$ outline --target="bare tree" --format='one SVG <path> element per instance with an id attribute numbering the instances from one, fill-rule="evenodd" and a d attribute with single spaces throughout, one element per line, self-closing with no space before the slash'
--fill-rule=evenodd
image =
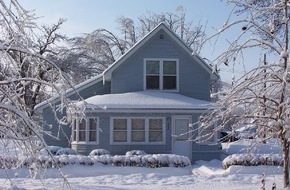
<path id="1" fill-rule="evenodd" d="M 92 76 L 100 73 L 128 50 L 139 40 L 155 27 L 162 22 L 165 22 L 169 27 L 172 30 L 178 34 L 183 41 L 197 53 L 199 54 L 206 36 L 205 33 L 205 27 L 199 20 L 198 24 L 194 25 L 192 20 L 187 23 L 186 10 L 181 6 L 177 8 L 176 13 L 164 13 L 158 14 L 150 12 L 139 17 L 136 22 L 133 19 L 122 16 L 117 19 L 118 30 L 118 34 L 112 32 L 106 29 L 100 28 L 89 34 L 79 37 L 75 37 L 69 40 L 71 49 L 67 50 L 64 50 L 63 55 L 64 53 L 63 59 L 57 61 L 65 68 L 72 68 L 72 70 L 67 70 L 77 74 L 73 68 L 82 68 L 77 70 L 82 72 L 83 76 Z M 74 77 L 82 80 L 75 82 L 80 82 L 86 79 L 83 77 Z M 92 68 L 90 74 L 86 68 Z"/>
<path id="2" fill-rule="evenodd" d="M 34 109 L 36 104 L 43 100 L 51 96 L 51 90 L 55 93 L 61 94 L 62 90 L 61 85 L 69 82 L 59 67 L 47 58 L 50 54 L 57 54 L 55 44 L 57 40 L 63 38 L 57 32 L 59 28 L 64 21 L 62 19 L 56 24 L 49 27 L 38 27 L 35 23 L 36 19 L 34 13 L 24 9 L 16 0 L 4 1 L 0 0 L 0 31 L 1 29 L 0 43 L 0 128 L 1 143 L 6 140 L 13 144 L 14 148 L 20 149 L 25 156 L 36 156 L 36 151 L 40 148 L 39 144 L 45 145 L 42 135 L 42 129 L 38 122 Z M 68 101 L 64 97 L 62 103 Z"/>
<path id="3" fill-rule="evenodd" d="M 288 0 L 266 0 L 262 1 L 250 0 L 228 0 L 228 3 L 235 5 L 232 13 L 236 14 L 238 20 L 231 21 L 231 15 L 223 27 L 215 36 L 219 36 L 224 32 L 234 27 L 240 27 L 242 33 L 236 34 L 237 38 L 229 43 L 230 45 L 227 51 L 226 51 L 216 59 L 220 62 L 232 63 L 240 56 L 246 56 L 243 50 L 257 48 L 271 56 L 274 61 L 272 63 L 264 64 L 257 63 L 256 67 L 252 70 L 248 72 L 235 83 L 232 88 L 224 98 L 216 103 L 213 109 L 204 118 L 202 126 L 204 130 L 215 122 L 219 122 L 218 131 L 232 124 L 233 131 L 243 126 L 257 130 L 254 136 L 262 142 L 266 142 L 270 139 L 275 138 L 280 138 L 283 149 L 284 187 L 289 187 L 289 147 L 290 133 L 289 84 L 289 71 L 288 67 L 289 57 L 289 39 L 289 14 L 289 4 Z"/>

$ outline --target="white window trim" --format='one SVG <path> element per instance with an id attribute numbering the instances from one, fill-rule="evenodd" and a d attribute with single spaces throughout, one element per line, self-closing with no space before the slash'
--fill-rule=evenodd
<path id="1" fill-rule="evenodd" d="M 166 121 L 165 117 L 110 117 L 110 145 L 164 145 L 166 142 Z M 127 121 L 127 142 L 114 142 L 113 139 L 113 120 L 116 119 L 126 119 Z M 145 142 L 132 142 L 131 139 L 131 134 L 132 130 L 131 125 L 131 119 L 145 119 Z M 149 142 L 149 119 L 162 119 L 162 138 L 163 140 L 159 142 Z"/>
<path id="2" fill-rule="evenodd" d="M 144 58 L 143 69 L 143 89 L 148 91 L 158 91 L 175 92 L 179 92 L 179 59 L 165 58 Z M 160 79 L 159 84 L 160 89 L 147 89 L 146 86 L 146 62 L 148 61 L 159 61 L 161 63 L 159 67 L 160 67 L 159 72 Z M 176 63 L 176 89 L 163 89 L 163 62 L 165 61 L 175 61 Z"/>
<path id="3" fill-rule="evenodd" d="M 217 143 L 217 133 L 215 130 L 213 135 L 214 139 L 212 143 L 212 141 L 202 140 L 199 139 L 198 141 L 199 144 L 204 145 L 212 145 Z M 202 130 L 201 125 L 201 124 L 199 121 L 198 128 L 198 138 L 199 138 Z M 214 126 L 214 130 L 216 129 L 217 125 L 217 123 L 215 123 Z"/>
<path id="4" fill-rule="evenodd" d="M 72 141 L 72 145 L 73 144 L 89 144 L 98 145 L 99 143 L 99 117 L 86 117 L 84 118 L 76 118 L 76 125 L 72 127 L 72 140 L 74 139 L 74 132 L 76 126 L 76 141 Z M 89 123 L 90 125 L 89 120 L 91 119 L 95 119 L 96 121 L 97 128 L 96 129 L 96 136 L 97 140 L 95 141 L 89 141 Z M 79 141 L 79 123 L 81 119 L 85 119 L 86 123 L 86 127 L 85 131 L 86 139 L 85 141 Z"/>

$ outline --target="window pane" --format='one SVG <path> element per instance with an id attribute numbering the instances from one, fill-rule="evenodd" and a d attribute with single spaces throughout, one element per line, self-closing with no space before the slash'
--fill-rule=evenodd
<path id="1" fill-rule="evenodd" d="M 132 135 L 131 138 L 133 142 L 144 142 L 145 140 L 145 131 L 132 131 Z"/>
<path id="2" fill-rule="evenodd" d="M 159 69 L 159 61 L 146 61 L 146 74 L 158 74 L 158 76 L 160 72 Z"/>
<path id="3" fill-rule="evenodd" d="M 89 134 L 89 141 L 96 141 L 96 131 L 90 131 Z"/>
<path id="4" fill-rule="evenodd" d="M 162 131 L 150 131 L 149 134 L 149 142 L 159 142 L 163 140 Z"/>
<path id="5" fill-rule="evenodd" d="M 176 75 L 176 61 L 164 61 L 163 64 L 163 74 L 167 74 Z"/>
<path id="6" fill-rule="evenodd" d="M 127 119 L 114 119 L 114 130 L 127 130 Z"/>
<path id="7" fill-rule="evenodd" d="M 81 130 L 85 130 L 86 128 L 86 121 L 87 120 L 83 119 L 79 122 L 79 129 Z"/>
<path id="8" fill-rule="evenodd" d="M 145 119 L 133 119 L 131 120 L 132 130 L 145 130 Z"/>
<path id="9" fill-rule="evenodd" d="M 176 89 L 176 76 L 163 76 L 163 89 Z"/>
<path id="10" fill-rule="evenodd" d="M 74 119 L 72 125 L 72 130 L 73 132 L 72 137 L 72 141 L 76 141 L 76 119 Z"/>
<path id="11" fill-rule="evenodd" d="M 189 123 L 188 119 L 176 119 L 175 122 L 175 140 L 188 140 L 189 136 Z"/>
<path id="12" fill-rule="evenodd" d="M 162 130 L 162 119 L 149 119 L 149 130 Z"/>
<path id="13" fill-rule="evenodd" d="M 146 89 L 159 89 L 159 76 L 146 76 Z"/>
<path id="14" fill-rule="evenodd" d="M 79 131 L 79 141 L 85 141 L 85 131 Z"/>
<path id="15" fill-rule="evenodd" d="M 114 131 L 113 136 L 113 141 L 116 142 L 127 142 L 127 132 L 125 131 Z"/>
<path id="16" fill-rule="evenodd" d="M 97 128 L 97 124 L 96 119 L 92 118 L 90 118 L 89 121 L 89 129 L 92 130 L 96 130 Z"/>
<path id="17" fill-rule="evenodd" d="M 74 130 L 73 133 L 73 141 L 76 141 L 76 130 Z"/>
<path id="18" fill-rule="evenodd" d="M 76 119 L 73 119 L 73 121 L 72 126 L 75 131 L 76 129 Z"/>

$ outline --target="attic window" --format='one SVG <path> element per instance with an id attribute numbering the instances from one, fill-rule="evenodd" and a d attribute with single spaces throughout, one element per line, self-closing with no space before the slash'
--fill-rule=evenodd
<path id="1" fill-rule="evenodd" d="M 177 91 L 178 89 L 178 60 L 174 59 L 146 59 L 144 68 L 145 72 L 145 76 L 144 81 L 145 82 L 144 87 L 145 90 L 164 90 Z"/>
<path id="2" fill-rule="evenodd" d="M 164 39 L 164 35 L 162 34 L 160 34 L 159 37 L 159 39 Z"/>

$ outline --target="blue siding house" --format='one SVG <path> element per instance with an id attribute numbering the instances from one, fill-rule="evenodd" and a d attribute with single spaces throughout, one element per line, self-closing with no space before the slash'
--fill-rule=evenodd
<path id="1" fill-rule="evenodd" d="M 197 55 L 173 32 L 163 23 L 161 23 L 137 43 L 121 57 L 100 75 L 78 85 L 64 95 L 72 100 L 76 100 L 72 107 L 60 112 L 57 106 L 61 102 L 61 97 L 55 97 L 38 105 L 37 109 L 42 115 L 43 130 L 47 132 L 43 135 L 48 145 L 55 145 L 72 148 L 80 154 L 89 154 L 91 150 L 100 148 L 109 150 L 111 154 L 124 154 L 130 150 L 143 150 L 148 153 L 178 154 L 188 156 L 193 162 L 200 159 L 207 160 L 220 157 L 220 147 L 218 143 L 216 134 L 207 138 L 202 138 L 214 130 L 210 127 L 204 131 L 199 130 L 199 118 L 210 106 L 210 92 L 212 83 L 220 77 Z M 61 125 L 55 120 L 55 115 L 59 117 L 67 116 L 71 123 L 67 125 Z M 193 140 L 200 136 L 199 141 Z M 57 136 L 57 139 L 50 136 Z"/>

